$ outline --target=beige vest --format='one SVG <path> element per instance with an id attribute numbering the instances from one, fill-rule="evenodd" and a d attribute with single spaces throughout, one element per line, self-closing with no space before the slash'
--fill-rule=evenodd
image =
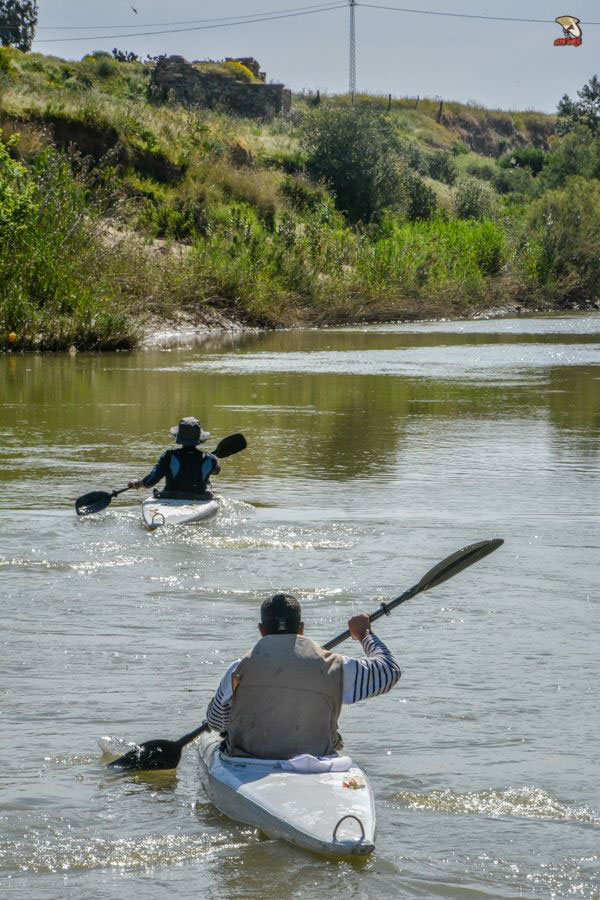
<path id="1" fill-rule="evenodd" d="M 261 639 L 241 661 L 234 675 L 240 680 L 233 698 L 228 730 L 227 749 L 231 755 L 278 759 L 288 759 L 303 753 L 322 755 L 333 754 L 337 736 L 337 723 L 341 708 L 343 692 L 343 657 L 324 650 L 304 635 L 281 635 L 269 635 Z"/>

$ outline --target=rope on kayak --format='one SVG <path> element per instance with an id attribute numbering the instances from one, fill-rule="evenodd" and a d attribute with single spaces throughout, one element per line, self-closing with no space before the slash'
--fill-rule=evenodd
<path id="1" fill-rule="evenodd" d="M 333 832 L 333 840 L 335 843 L 338 829 L 341 823 L 348 819 L 352 819 L 356 821 L 359 825 L 361 830 L 361 841 L 365 841 L 365 830 L 362 821 L 355 815 L 351 814 L 347 814 L 342 816 L 336 825 Z"/>

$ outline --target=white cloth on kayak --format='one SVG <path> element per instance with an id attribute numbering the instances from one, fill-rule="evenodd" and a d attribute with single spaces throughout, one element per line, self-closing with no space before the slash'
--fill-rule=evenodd
<path id="1" fill-rule="evenodd" d="M 287 760 L 282 760 L 281 765 L 282 771 L 294 772 L 302 774 L 308 774 L 332 772 L 345 772 L 352 768 L 353 764 L 351 757 L 347 756 L 337 756 L 317 757 L 310 754 L 302 754 Z"/>
<path id="2" fill-rule="evenodd" d="M 343 657 L 343 704 L 352 704 L 388 692 L 397 682 L 401 675 L 399 664 L 385 644 L 376 636 L 368 633 L 362 641 L 362 646 L 367 656 L 363 658 Z M 233 695 L 232 676 L 240 662 L 239 658 L 230 665 L 207 709 L 206 719 L 211 728 L 221 732 L 227 730 Z"/>

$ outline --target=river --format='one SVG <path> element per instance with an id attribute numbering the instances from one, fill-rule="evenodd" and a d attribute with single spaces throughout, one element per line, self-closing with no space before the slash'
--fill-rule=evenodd
<path id="1" fill-rule="evenodd" d="M 2 592 L 0 680 L 0 894 L 13 898 L 265 898 L 494 898 L 600 897 L 599 507 L 600 503 L 600 315 L 363 327 L 251 335 L 170 349 L 96 355 L 9 354 L 0 357 L 0 573 Z M 372 609 L 413 585 L 435 562 L 468 543 L 498 535 L 506 544 L 488 558 L 376 623 L 404 670 L 400 683 L 389 695 L 344 709 L 341 723 L 346 749 L 367 768 L 379 812 L 377 850 L 366 863 L 333 862 L 269 839 L 224 818 L 207 802 L 199 783 L 195 750 L 189 747 L 176 774 L 108 776 L 101 748 L 124 740 L 179 736 L 198 724 L 226 666 L 255 642 L 259 602 L 278 588 L 294 592 L 302 602 L 307 634 L 322 642 L 340 632 L 352 612 Z M 73 499 L 91 489 L 117 488 L 146 473 L 169 440 L 168 427 L 187 414 L 198 415 L 215 440 L 241 430 L 249 449 L 225 462 L 214 484 L 224 499 L 220 515 L 209 524 L 148 532 L 140 526 L 140 495 L 125 493 L 100 515 L 77 519 Z"/>

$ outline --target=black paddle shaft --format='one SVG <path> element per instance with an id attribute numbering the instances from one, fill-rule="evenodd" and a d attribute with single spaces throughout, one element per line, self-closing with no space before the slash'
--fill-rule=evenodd
<path id="1" fill-rule="evenodd" d="M 447 557 L 427 572 L 417 584 L 393 600 L 388 603 L 381 603 L 380 607 L 369 616 L 371 623 L 384 615 L 389 615 L 394 608 L 420 593 L 440 584 L 494 551 L 505 542 L 501 539 L 494 539 L 479 542 L 468 546 Z M 330 650 L 350 637 L 350 631 L 346 630 L 332 640 L 323 645 L 323 649 Z"/>

